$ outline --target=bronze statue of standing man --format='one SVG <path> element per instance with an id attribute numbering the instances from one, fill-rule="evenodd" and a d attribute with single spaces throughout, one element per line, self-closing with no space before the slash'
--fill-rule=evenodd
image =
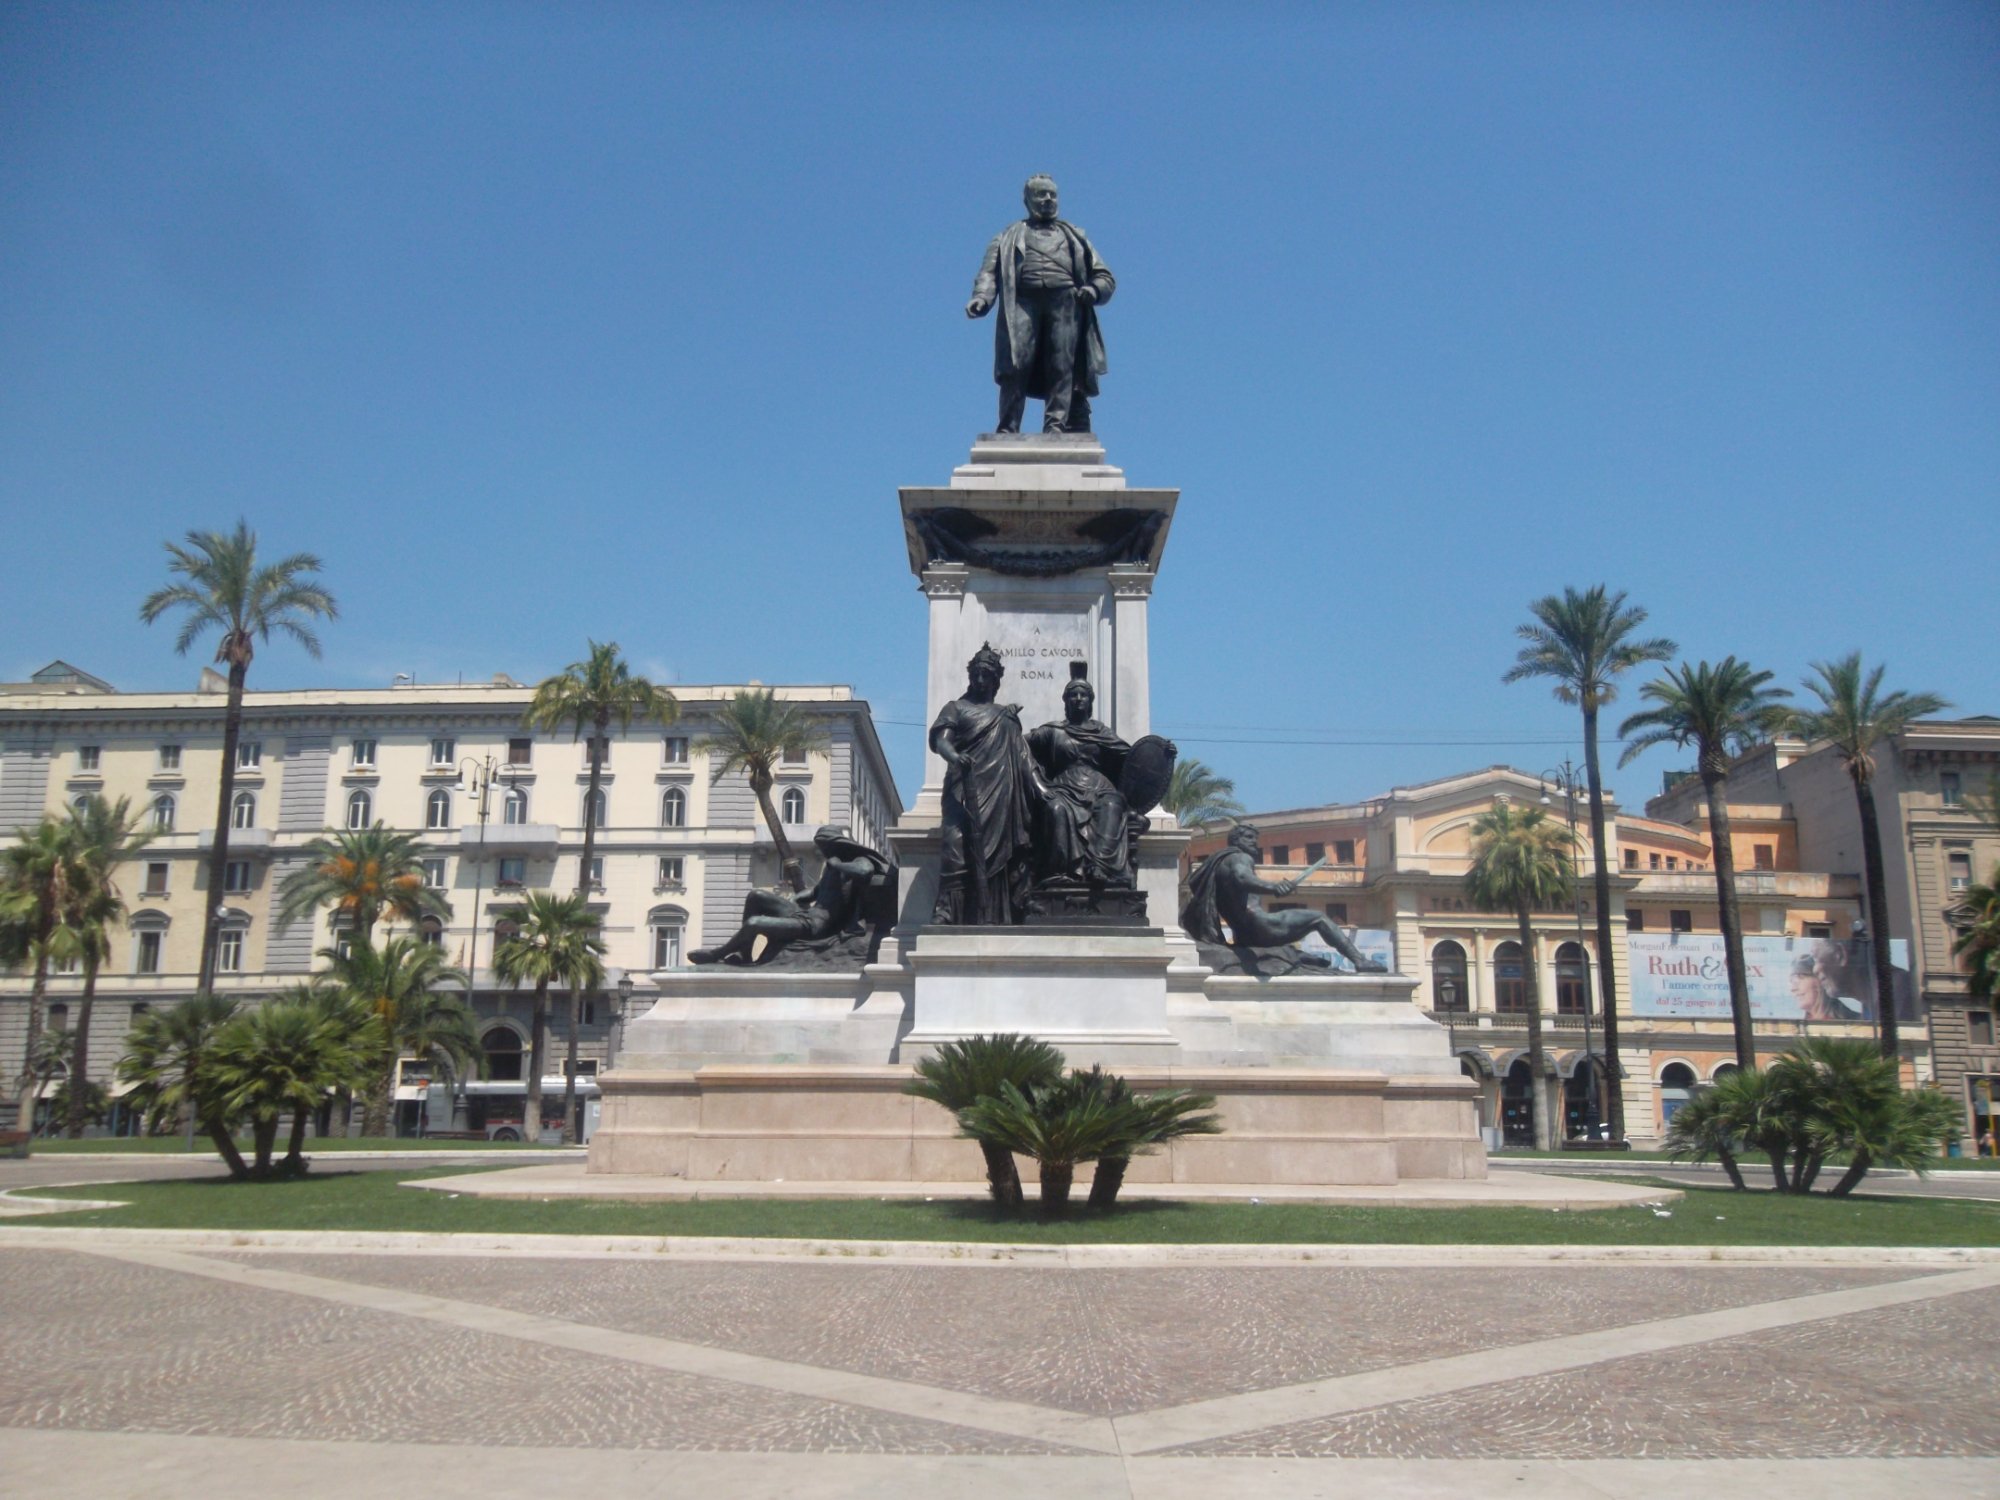
<path id="1" fill-rule="evenodd" d="M 1038 174 L 1028 180 L 1023 191 L 1028 217 L 1005 228 L 989 244 L 965 310 L 969 319 L 982 317 L 998 303 L 1000 314 L 996 324 L 995 379 L 999 386 L 998 433 L 1019 433 L 1027 398 L 1044 401 L 1044 433 L 1091 431 L 1090 402 L 1108 365 L 1094 309 L 1110 299 L 1116 283 L 1082 231 L 1057 217 L 1058 189 L 1052 178 Z"/>

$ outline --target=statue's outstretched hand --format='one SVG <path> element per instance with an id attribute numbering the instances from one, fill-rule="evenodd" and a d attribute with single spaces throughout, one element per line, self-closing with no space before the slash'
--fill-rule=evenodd
<path id="1" fill-rule="evenodd" d="M 1083 285 L 1074 289 L 1075 299 L 1087 305 L 1094 305 L 1097 299 L 1094 287 Z"/>
<path id="2" fill-rule="evenodd" d="M 984 316 L 991 306 L 990 302 L 984 298 L 974 297 L 967 302 L 965 312 L 968 318 L 975 319 Z"/>
<path id="3" fill-rule="evenodd" d="M 1284 879 L 1277 883 L 1276 894 L 1280 896 L 1288 896 L 1298 890 L 1298 882 L 1294 879 Z"/>

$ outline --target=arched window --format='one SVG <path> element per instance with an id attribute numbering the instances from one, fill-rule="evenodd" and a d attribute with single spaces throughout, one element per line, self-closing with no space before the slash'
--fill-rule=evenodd
<path id="1" fill-rule="evenodd" d="M 1697 1080 L 1693 1068 L 1684 1062 L 1672 1062 L 1663 1069 L 1660 1076 L 1660 1094 L 1663 1125 L 1670 1124 L 1677 1111 L 1685 1105 Z"/>
<path id="2" fill-rule="evenodd" d="M 256 794 L 246 791 L 235 793 L 232 803 L 230 825 L 232 829 L 249 829 L 254 827 L 256 819 Z"/>
<path id="3" fill-rule="evenodd" d="M 419 924 L 419 938 L 425 944 L 436 947 L 442 947 L 444 939 L 444 930 L 442 921 L 435 917 L 425 917 Z"/>
<path id="4" fill-rule="evenodd" d="M 519 923 L 512 918 L 503 917 L 495 921 L 493 932 L 494 947 L 497 948 L 517 937 L 519 933 Z"/>
<path id="5" fill-rule="evenodd" d="M 797 787 L 786 788 L 782 798 L 781 809 L 781 821 L 787 825 L 803 824 L 806 817 L 806 799 L 803 791 Z"/>
<path id="6" fill-rule="evenodd" d="M 680 787 L 670 788 L 662 795 L 660 826 L 667 828 L 685 827 L 687 822 L 687 801 L 685 792 Z"/>
<path id="7" fill-rule="evenodd" d="M 495 1026 L 481 1036 L 481 1046 L 487 1060 L 487 1077 L 493 1081 L 516 1082 L 523 1080 L 523 1045 L 521 1037 L 509 1027 Z"/>
<path id="8" fill-rule="evenodd" d="M 1464 948 L 1457 941 L 1445 940 L 1435 945 L 1432 956 L 1433 1003 L 1436 1010 L 1461 1012 L 1467 1009 L 1467 960 Z"/>
<path id="9" fill-rule="evenodd" d="M 652 935 L 653 969 L 668 969 L 682 967 L 687 912 L 677 906 L 661 906 L 653 909 L 648 919 Z"/>
<path id="10" fill-rule="evenodd" d="M 503 825 L 520 826 L 528 823 L 529 805 L 528 795 L 525 789 L 517 787 L 508 790 L 503 801 L 502 816 Z"/>
<path id="11" fill-rule="evenodd" d="M 79 818 L 88 814 L 92 798 L 92 794 L 85 794 L 74 799 L 71 805 L 73 811 Z"/>
<path id="12" fill-rule="evenodd" d="M 351 830 L 363 830 L 369 827 L 372 820 L 372 797 L 367 790 L 361 789 L 350 793 L 347 803 L 346 827 Z"/>
<path id="13" fill-rule="evenodd" d="M 1494 963 L 1496 994 L 1496 1008 L 1499 1012 L 1524 1014 L 1527 1009 L 1527 989 L 1525 964 L 1522 949 L 1518 942 L 1510 940 L 1499 944 L 1494 953 Z"/>
<path id="14" fill-rule="evenodd" d="M 428 795 L 426 806 L 426 828 L 432 830 L 446 830 L 452 826 L 452 799 L 449 791 L 439 787 Z"/>
<path id="15" fill-rule="evenodd" d="M 1717 1066 L 1712 1073 L 1712 1082 L 1720 1082 L 1725 1078 L 1740 1071 L 1738 1065 L 1732 1062 L 1725 1062 Z"/>
<path id="16" fill-rule="evenodd" d="M 601 789 L 593 794 L 586 792 L 582 810 L 583 826 L 601 829 L 606 826 L 606 793 Z"/>
<path id="17" fill-rule="evenodd" d="M 1581 1016 L 1587 1012 L 1588 970 L 1583 948 L 1575 942 L 1565 942 L 1557 949 L 1556 962 L 1557 1009 L 1559 1014 Z"/>
<path id="18" fill-rule="evenodd" d="M 175 798 L 170 794 L 162 794 L 154 799 L 152 806 L 152 817 L 154 832 L 172 832 L 175 826 L 176 806 Z"/>
<path id="19" fill-rule="evenodd" d="M 1512 1063 L 1503 1078 L 1501 1093 L 1502 1144 L 1514 1146 L 1533 1146 L 1535 1139 L 1535 1090 L 1528 1060 L 1523 1056 Z"/>

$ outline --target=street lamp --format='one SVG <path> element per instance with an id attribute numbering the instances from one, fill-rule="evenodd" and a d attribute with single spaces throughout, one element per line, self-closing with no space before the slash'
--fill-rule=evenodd
<path id="1" fill-rule="evenodd" d="M 635 988 L 635 983 L 629 971 L 622 971 L 614 987 L 616 999 L 612 1002 L 611 1017 L 611 1028 L 607 1043 L 606 1072 L 610 1071 L 621 1037 L 622 1029 Z"/>
<path id="2" fill-rule="evenodd" d="M 1608 1089 L 1608 1079 L 1600 1074 L 1594 1054 L 1592 1023 L 1592 984 L 1588 950 L 1584 942 L 1584 899 L 1579 870 L 1577 820 L 1578 799 L 1585 793 L 1584 771 L 1566 758 L 1559 766 L 1542 772 L 1542 804 L 1551 805 L 1553 791 L 1559 789 L 1563 797 L 1573 860 L 1575 943 L 1578 953 L 1583 1006 L 1586 1063 L 1591 1072 L 1592 1087 L 1586 1091 L 1584 1122 L 1586 1136 L 1594 1140 L 1604 1113 L 1599 1094 Z M 1606 962 L 1605 955 L 1599 954 L 1599 962 Z"/>

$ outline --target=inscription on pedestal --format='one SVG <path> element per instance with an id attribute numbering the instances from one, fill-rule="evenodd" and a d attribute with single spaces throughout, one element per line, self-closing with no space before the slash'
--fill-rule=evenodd
<path id="1" fill-rule="evenodd" d="M 1060 615 L 1042 610 L 995 608 L 989 601 L 984 628 L 985 639 L 1002 658 L 1006 673 L 999 696 L 1000 701 L 1020 704 L 1025 727 L 1055 720 L 1062 717 L 1061 690 L 1070 679 L 1070 662 L 1091 660 L 1092 619 L 1088 614 Z"/>

